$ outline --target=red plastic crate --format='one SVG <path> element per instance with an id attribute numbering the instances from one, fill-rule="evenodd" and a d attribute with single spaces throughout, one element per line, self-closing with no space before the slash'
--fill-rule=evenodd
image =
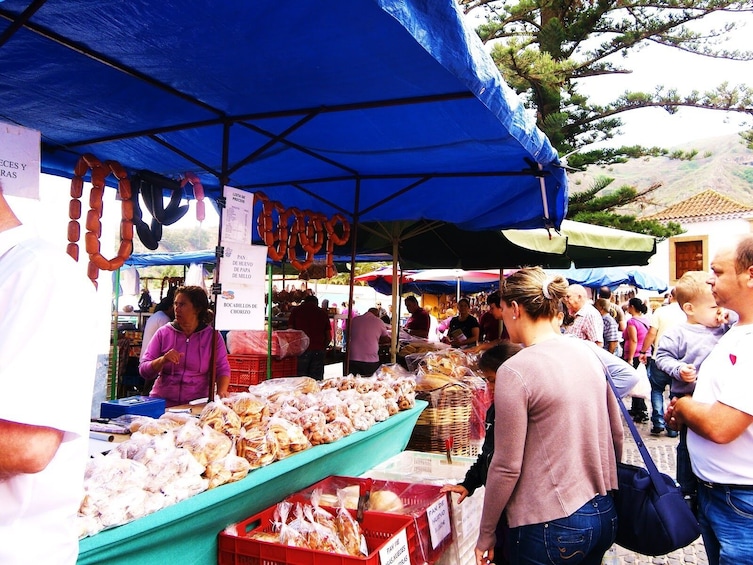
<path id="1" fill-rule="evenodd" d="M 250 385 L 255 385 L 267 379 L 267 355 L 248 355 L 228 355 L 228 361 L 230 365 L 230 374 L 229 391 L 247 391 Z M 288 357 L 281 359 L 272 359 L 272 378 L 296 376 L 297 372 L 297 357 Z"/>
<path id="2" fill-rule="evenodd" d="M 441 493 L 441 486 L 380 480 L 373 479 L 371 493 L 380 490 L 391 490 L 399 497 L 404 507 L 404 514 L 394 514 L 410 516 L 411 520 L 411 529 L 415 531 L 409 536 L 409 546 L 413 564 L 432 564 L 438 561 L 447 548 L 451 547 L 454 536 L 454 532 L 447 536 L 433 549 L 427 513 L 427 508 L 442 498 L 446 498 L 448 511 L 452 513 L 451 502 L 448 497 L 448 493 Z M 356 477 L 330 476 L 300 491 L 289 496 L 287 500 L 295 502 L 309 502 L 314 489 L 320 489 L 323 494 L 335 495 L 339 489 L 355 485 L 360 485 L 369 479 Z M 418 540 L 418 545 L 411 545 L 410 539 Z M 447 517 L 452 525 L 452 515 Z"/>
<path id="3" fill-rule="evenodd" d="M 379 552 L 390 539 L 405 529 L 409 548 L 416 545 L 411 528 L 412 520 L 410 516 L 369 512 L 365 512 L 361 525 L 369 552 L 368 556 L 359 557 L 318 551 L 256 540 L 248 537 L 251 533 L 259 531 L 271 532 L 275 507 L 271 507 L 235 525 L 227 529 L 219 534 L 218 543 L 218 565 L 380 565 Z"/>

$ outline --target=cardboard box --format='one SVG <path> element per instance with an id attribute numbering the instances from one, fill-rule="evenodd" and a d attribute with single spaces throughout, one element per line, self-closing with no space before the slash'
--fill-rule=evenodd
<path id="1" fill-rule="evenodd" d="M 165 400 L 146 396 L 133 396 L 101 403 L 100 414 L 100 418 L 114 418 L 126 414 L 150 416 L 148 417 L 159 418 L 165 411 Z"/>

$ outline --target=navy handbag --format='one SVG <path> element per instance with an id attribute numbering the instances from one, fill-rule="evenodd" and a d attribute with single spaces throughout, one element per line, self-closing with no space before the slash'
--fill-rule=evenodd
<path id="1" fill-rule="evenodd" d="M 607 379 L 614 392 L 646 467 L 644 468 L 618 462 L 618 476 L 619 490 L 612 493 L 617 511 L 618 519 L 616 543 L 625 548 L 644 555 L 654 556 L 666 554 L 690 544 L 700 536 L 700 528 L 695 516 L 684 499 L 678 484 L 668 475 L 659 472 L 615 388 L 608 374 Z"/>

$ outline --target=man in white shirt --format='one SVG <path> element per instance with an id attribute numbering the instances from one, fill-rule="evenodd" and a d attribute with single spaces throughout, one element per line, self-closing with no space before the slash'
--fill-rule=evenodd
<path id="1" fill-rule="evenodd" d="M 709 281 L 717 305 L 731 310 L 739 314 L 739 321 L 719 341 L 700 368 L 694 394 L 671 400 L 664 417 L 669 425 L 676 429 L 684 424 L 688 427 L 687 440 L 693 471 L 699 480 L 698 509 L 704 544 L 710 565 L 753 563 L 753 235 L 748 235 L 718 251 L 712 262 Z"/>
<path id="2" fill-rule="evenodd" d="M 83 477 L 88 454 L 88 437 L 94 375 L 96 370 L 95 325 L 91 307 L 94 297 L 94 287 L 67 254 L 35 236 L 18 219 L 9 206 L 0 186 L 0 319 L 0 385 L 3 391 L 0 395 L 0 562 L 4 565 L 75 564 L 78 553 L 78 535 L 76 515 L 83 496 Z M 76 304 L 75 316 L 70 313 L 70 304 Z"/>

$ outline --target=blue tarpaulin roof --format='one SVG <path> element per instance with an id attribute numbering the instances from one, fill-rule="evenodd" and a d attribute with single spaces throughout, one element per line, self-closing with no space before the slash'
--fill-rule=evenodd
<path id="1" fill-rule="evenodd" d="M 6 0 L 0 4 L 0 120 L 42 131 L 44 172 L 70 177 L 79 156 L 89 151 L 102 161 L 117 160 L 131 173 L 142 168 L 177 180 L 186 172 L 196 172 L 210 196 L 217 196 L 221 184 L 262 192 L 285 205 L 332 215 L 340 211 L 361 222 L 430 219 L 445 221 L 472 230 L 544 226 L 546 215 L 558 227 L 566 212 L 567 184 L 556 153 L 513 91 L 505 83 L 473 31 L 465 27 L 455 0 L 303 0 L 292 4 L 271 0 L 160 0 L 110 0 L 106 3 L 80 0 Z"/>

